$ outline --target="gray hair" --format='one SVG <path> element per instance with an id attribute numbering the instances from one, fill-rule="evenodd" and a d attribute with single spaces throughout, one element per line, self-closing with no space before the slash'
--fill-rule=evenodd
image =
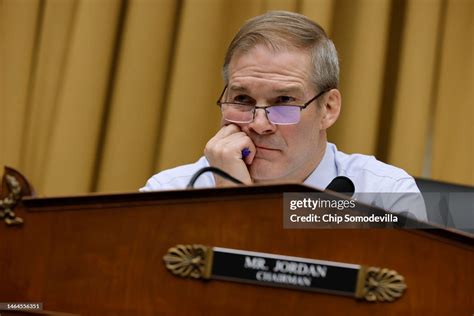
<path id="1" fill-rule="evenodd" d="M 292 47 L 310 52 L 313 68 L 310 79 L 317 91 L 321 91 L 338 87 L 339 77 L 339 65 L 337 52 L 333 43 L 328 37 L 323 28 L 303 15 L 296 13 L 284 11 L 271 11 L 253 18 L 246 22 L 235 36 L 229 46 L 226 54 L 223 69 L 223 77 L 226 85 L 228 82 L 228 67 L 233 56 L 238 53 L 243 53 L 247 52 L 256 46 L 262 44 L 275 51 L 287 50 Z"/>

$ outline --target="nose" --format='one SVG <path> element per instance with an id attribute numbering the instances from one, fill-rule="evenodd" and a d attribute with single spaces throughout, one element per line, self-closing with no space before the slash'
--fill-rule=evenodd
<path id="1" fill-rule="evenodd" d="M 266 109 L 260 108 L 256 107 L 258 108 L 255 108 L 254 116 L 254 120 L 248 125 L 249 129 L 261 135 L 268 134 L 270 134 L 276 131 L 276 125 L 270 122 L 269 118 L 268 120 Z"/>

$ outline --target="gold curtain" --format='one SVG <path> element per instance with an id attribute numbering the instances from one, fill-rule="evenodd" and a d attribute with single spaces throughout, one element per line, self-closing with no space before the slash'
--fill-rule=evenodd
<path id="1" fill-rule="evenodd" d="M 214 101 L 223 87 L 220 71 L 226 47 L 244 20 L 269 10 L 281 9 L 303 13 L 322 25 L 334 40 L 340 55 L 343 108 L 341 118 L 329 132 L 329 139 L 344 151 L 371 154 L 382 160 L 405 169 L 412 174 L 451 182 L 474 185 L 474 161 L 473 30 L 474 1 L 467 0 L 112 0 L 0 0 L 0 165 L 9 165 L 22 171 L 43 195 L 74 194 L 95 191 L 133 191 L 143 185 L 148 177 L 160 170 L 195 161 L 201 156 L 205 143 L 218 129 L 219 113 Z"/>

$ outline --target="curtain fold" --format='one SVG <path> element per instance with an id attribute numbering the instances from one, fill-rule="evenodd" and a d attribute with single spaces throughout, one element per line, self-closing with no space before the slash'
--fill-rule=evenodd
<path id="1" fill-rule="evenodd" d="M 29 74 L 31 82 L 28 93 L 29 95 L 26 104 L 25 122 L 21 156 L 20 168 L 37 187 L 39 192 L 47 192 L 43 185 L 47 176 L 44 168 L 50 158 L 50 142 L 58 113 L 57 100 L 62 91 L 67 55 L 70 46 L 77 1 L 50 0 L 42 3 L 40 22 L 38 26 L 33 65 Z M 11 94 L 10 90 L 5 93 Z"/>
<path id="2" fill-rule="evenodd" d="M 43 167 L 44 190 L 64 194 L 80 191 L 89 191 L 93 180 L 102 121 L 109 83 L 109 77 L 112 66 L 120 6 L 120 0 L 103 0 L 99 2 L 93 1 L 79 1 L 75 9 L 74 25 L 69 36 L 69 45 L 63 68 L 63 74 L 61 85 L 56 98 L 56 113 L 49 139 L 48 155 Z"/>
<path id="3" fill-rule="evenodd" d="M 173 39 L 176 32 L 178 6 L 176 0 L 158 1 L 141 0 L 129 2 L 126 11 L 116 64 L 117 69 L 111 90 L 110 106 L 103 126 L 104 132 L 103 144 L 100 149 L 101 155 L 98 171 L 97 190 L 102 191 L 115 191 L 132 190 L 143 185 L 145 179 L 154 172 L 155 157 L 162 121 L 162 114 L 167 103 L 167 93 L 169 86 L 167 78 L 171 70 L 170 64 L 174 52 Z"/>
<path id="4" fill-rule="evenodd" d="M 22 152 L 22 145 L 28 113 L 27 112 L 28 93 L 31 80 L 31 75 L 33 68 L 33 60 L 36 54 L 35 46 L 38 18 L 40 10 L 39 2 L 20 2 L 13 0 L 2 0 L 0 4 L 0 166 L 7 163 L 13 167 L 20 168 Z"/>
<path id="5" fill-rule="evenodd" d="M 434 118 L 431 177 L 435 179 L 474 185 L 474 169 L 473 165 L 474 157 L 474 80 L 473 76 L 474 68 L 474 53 L 473 49 L 474 41 L 474 2 L 466 0 L 448 0 L 446 8 L 445 26 L 441 48 L 441 57 L 436 96 L 436 102 L 434 114 Z"/>
<path id="6" fill-rule="evenodd" d="M 156 163 L 157 170 L 195 161 L 202 155 L 204 146 L 209 138 L 216 132 L 218 126 L 220 114 L 215 102 L 219 92 L 221 59 L 226 50 L 221 41 L 224 34 L 222 27 L 227 19 L 225 2 L 219 1 L 185 1 L 182 6 L 175 51 L 164 115 Z"/>
<path id="7" fill-rule="evenodd" d="M 301 13 L 305 15 L 322 26 L 328 35 L 332 38 L 333 32 L 333 21 L 334 11 L 336 0 L 301 0 Z"/>
<path id="8" fill-rule="evenodd" d="M 337 144 L 339 149 L 348 152 L 358 152 L 366 154 L 374 154 L 376 150 L 378 123 L 380 112 L 380 102 L 382 95 L 383 80 L 390 10 L 390 1 L 386 0 L 375 1 L 369 0 L 354 1 L 348 0 L 336 1 L 334 21 L 333 38 L 340 57 L 340 89 L 342 93 L 342 107 L 341 114 L 337 122 L 329 131 L 329 139 Z"/>
<path id="9" fill-rule="evenodd" d="M 436 78 L 439 61 L 439 50 L 442 15 L 442 0 L 428 2 L 423 0 L 415 0 L 407 3 L 405 23 L 403 29 L 402 46 L 398 71 L 398 80 L 393 95 L 392 105 L 395 109 L 392 113 L 392 121 L 390 137 L 387 142 L 389 146 L 387 155 L 389 163 L 404 167 L 408 173 L 418 176 L 423 176 L 423 169 L 424 157 L 427 152 L 429 144 L 427 141 L 432 123 L 432 115 L 434 108 L 434 92 L 436 88 Z"/>
<path id="10" fill-rule="evenodd" d="M 160 170 L 195 161 L 201 156 L 205 145 L 218 129 L 220 113 L 215 101 L 223 87 L 221 69 L 227 45 L 244 21 L 268 10 L 287 10 L 303 13 L 322 25 L 334 40 L 340 56 L 341 70 L 342 114 L 335 126 L 329 130 L 329 139 L 346 152 L 372 154 L 413 174 L 451 182 L 474 185 L 473 160 L 474 156 L 473 69 L 473 1 L 467 0 L 226 0 L 0 0 L 0 165 L 7 164 L 20 169 L 43 195 L 136 190 L 154 173 Z"/>

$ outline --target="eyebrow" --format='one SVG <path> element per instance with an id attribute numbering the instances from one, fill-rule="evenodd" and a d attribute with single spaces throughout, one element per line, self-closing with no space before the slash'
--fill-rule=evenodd
<path id="1" fill-rule="evenodd" d="M 274 90 L 275 93 L 283 94 L 291 92 L 294 93 L 298 93 L 302 92 L 299 86 L 287 86 L 289 87 L 281 88 Z"/>
<path id="2" fill-rule="evenodd" d="M 298 93 L 302 92 L 299 86 L 287 86 L 289 87 L 279 88 L 272 91 L 273 92 L 277 94 L 284 94 L 292 92 L 293 93 Z M 242 86 L 238 85 L 231 85 L 230 87 L 229 85 L 229 90 L 235 91 L 238 92 L 243 92 L 248 93 L 249 90 L 246 88 Z"/>
<path id="3" fill-rule="evenodd" d="M 240 92 L 248 92 L 248 89 L 244 87 L 237 85 L 231 85 L 230 87 L 229 85 L 229 90 Z"/>

